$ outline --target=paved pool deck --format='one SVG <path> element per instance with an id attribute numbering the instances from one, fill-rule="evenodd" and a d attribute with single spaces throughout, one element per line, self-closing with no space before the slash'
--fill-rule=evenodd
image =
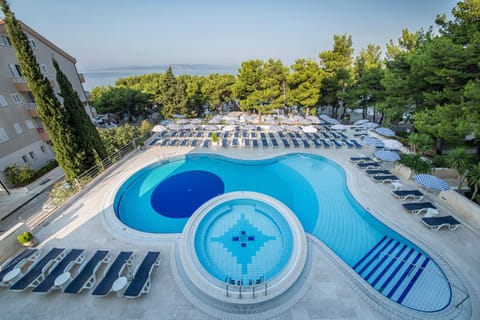
<path id="1" fill-rule="evenodd" d="M 158 238 L 139 240 L 125 232 L 119 232 L 106 223 L 103 211 L 112 189 L 137 170 L 151 163 L 171 157 L 193 152 L 211 152 L 242 159 L 260 159 L 288 153 L 280 148 L 260 148 L 256 149 L 236 148 L 190 148 L 153 146 L 129 156 L 122 164 L 95 180 L 92 186 L 68 206 L 59 210 L 34 233 L 41 242 L 39 247 L 45 252 L 53 247 L 82 248 L 90 254 L 99 249 L 110 249 L 114 255 L 122 250 L 133 250 L 136 254 L 135 263 L 139 263 L 148 249 L 161 251 L 161 264 L 153 272 L 150 292 L 137 299 L 127 299 L 111 294 L 103 298 L 93 297 L 90 289 L 74 296 L 57 291 L 44 295 L 33 294 L 30 289 L 20 292 L 13 292 L 4 287 L 0 287 L 1 318 L 8 319 L 206 319 L 227 318 L 224 313 L 206 314 L 186 298 L 180 285 L 176 280 L 175 262 L 176 248 L 182 235 L 174 235 Z M 365 147 L 361 150 L 349 149 L 291 149 L 287 152 L 305 152 L 324 156 L 342 165 L 346 171 L 349 189 L 358 201 L 381 221 L 413 241 L 434 257 L 440 257 L 441 263 L 447 263 L 459 277 L 469 295 L 467 304 L 471 305 L 471 311 L 462 314 L 455 319 L 480 319 L 480 303 L 479 299 L 480 281 L 480 232 L 464 223 L 457 231 L 441 230 L 436 232 L 428 229 L 419 221 L 419 217 L 406 212 L 399 201 L 391 195 L 392 186 L 375 183 L 349 161 L 349 157 L 361 154 L 371 154 L 372 149 Z M 312 262 L 305 290 L 297 303 L 284 312 L 276 315 L 272 314 L 272 318 L 277 320 L 350 319 L 394 319 L 398 317 L 395 306 L 390 310 L 383 305 L 367 287 L 359 286 L 345 268 L 339 266 L 333 254 L 319 241 L 309 240 Z M 418 188 L 410 181 L 401 181 L 405 187 Z M 266 316 L 247 315 L 242 319 L 258 319 Z M 428 193 L 427 197 L 435 202 L 436 193 Z M 442 213 L 449 213 L 448 208 L 438 207 Z M 434 319 L 425 314 L 425 319 Z"/>

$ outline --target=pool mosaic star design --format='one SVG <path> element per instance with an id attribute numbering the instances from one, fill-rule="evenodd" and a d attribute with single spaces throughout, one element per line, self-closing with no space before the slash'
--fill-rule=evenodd
<path id="1" fill-rule="evenodd" d="M 241 214 L 241 218 L 236 221 L 222 236 L 209 239 L 213 242 L 217 242 L 222 244 L 224 248 L 230 252 L 232 256 L 236 258 L 238 264 L 242 264 L 242 274 L 248 274 L 248 265 L 252 263 L 252 258 L 262 249 L 266 242 L 276 240 L 276 236 L 267 235 L 257 228 L 246 218 L 244 214 Z"/>

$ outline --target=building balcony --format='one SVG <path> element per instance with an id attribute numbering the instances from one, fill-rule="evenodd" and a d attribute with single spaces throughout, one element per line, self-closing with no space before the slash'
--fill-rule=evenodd
<path id="1" fill-rule="evenodd" d="M 81 83 L 85 83 L 85 78 L 83 73 L 78 73 L 79 78 Z"/>
<path id="2" fill-rule="evenodd" d="M 33 118 L 40 117 L 38 111 L 36 103 L 24 103 L 24 105 L 26 108 L 29 115 Z"/>
<path id="3" fill-rule="evenodd" d="M 43 127 L 39 127 L 35 129 L 37 129 L 37 131 L 42 139 L 42 140 L 46 142 L 51 140 L 49 135 L 45 130 Z"/>
<path id="4" fill-rule="evenodd" d="M 29 87 L 28 86 L 26 79 L 23 77 L 13 77 L 13 82 L 16 88 L 19 92 L 29 92 L 31 91 Z M 52 87 L 52 89 L 55 85 L 55 81 L 53 80 L 49 80 L 50 83 Z"/>

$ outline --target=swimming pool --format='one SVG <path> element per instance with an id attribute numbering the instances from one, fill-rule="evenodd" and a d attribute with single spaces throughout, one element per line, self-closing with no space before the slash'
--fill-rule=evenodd
<path id="1" fill-rule="evenodd" d="M 267 195 L 282 202 L 297 216 L 305 231 L 322 241 L 329 247 L 364 280 L 389 299 L 412 309 L 428 312 L 443 310 L 451 301 L 451 288 L 443 272 L 431 258 L 415 245 L 381 223 L 357 203 L 348 190 L 344 169 L 328 159 L 313 155 L 293 154 L 266 160 L 252 161 L 229 159 L 221 156 L 196 154 L 177 160 L 155 164 L 141 170 L 128 179 L 118 191 L 114 201 L 114 208 L 118 217 L 124 224 L 141 231 L 155 233 L 180 233 L 197 205 L 221 194 L 237 191 L 252 191 Z M 174 182 L 179 180 L 179 197 L 158 191 L 164 181 Z M 152 204 L 163 201 L 171 203 L 172 212 L 166 213 Z M 195 205 L 185 209 L 188 200 L 195 192 Z M 181 208 L 181 213 L 174 212 L 176 205 Z M 211 182 L 203 184 L 202 177 Z M 192 173 L 205 172 L 192 175 L 184 179 Z"/>

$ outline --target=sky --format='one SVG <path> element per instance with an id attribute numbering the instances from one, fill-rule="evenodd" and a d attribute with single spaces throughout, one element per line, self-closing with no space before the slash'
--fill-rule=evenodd
<path id="1" fill-rule="evenodd" d="M 397 40 L 404 28 L 414 31 L 434 25 L 435 15 L 443 13 L 449 15 L 457 0 L 258 0 L 111 0 L 9 0 L 10 6 L 16 17 L 77 59 L 78 71 L 121 66 L 150 66 L 170 64 L 203 64 L 239 66 L 241 62 L 253 59 L 280 59 L 284 65 L 291 65 L 297 58 L 308 58 L 318 60 L 318 53 L 333 48 L 333 34 L 351 34 L 356 55 L 371 42 L 383 48 L 390 39 Z"/>

